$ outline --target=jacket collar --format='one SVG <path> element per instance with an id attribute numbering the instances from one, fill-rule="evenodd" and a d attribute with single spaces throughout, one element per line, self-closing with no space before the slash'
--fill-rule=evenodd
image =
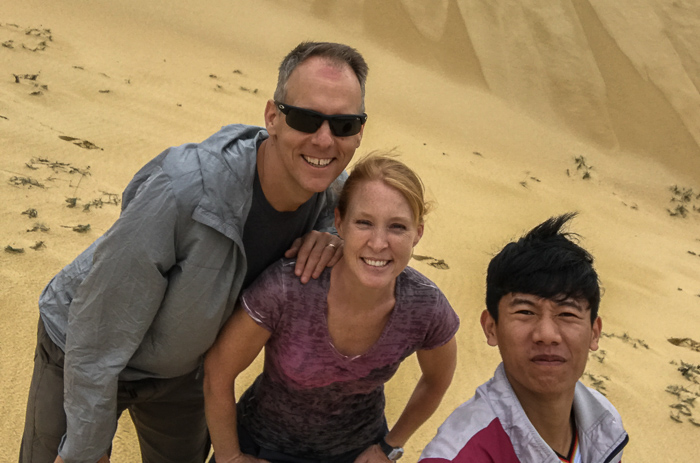
<path id="1" fill-rule="evenodd" d="M 580 448 L 586 449 L 585 462 L 604 462 L 617 461 L 610 458 L 622 451 L 628 440 L 628 436 L 622 426 L 621 417 L 611 403 L 598 392 L 585 386 L 579 381 L 576 386 L 573 408 L 579 435 Z"/>
<path id="2" fill-rule="evenodd" d="M 257 145 L 269 136 L 266 130 L 260 127 L 236 124 L 224 127 L 199 145 L 198 154 L 200 161 L 204 194 L 193 214 L 193 218 L 214 229 L 240 244 L 244 224 L 251 207 L 254 175 L 256 167 Z"/>
<path id="3" fill-rule="evenodd" d="M 619 461 L 610 459 L 620 453 L 629 438 L 622 427 L 620 416 L 611 404 L 597 392 L 586 387 L 579 381 L 576 386 L 573 405 L 580 445 L 584 463 L 595 462 Z M 510 439 L 516 454 L 522 463 L 541 463 L 546 462 L 559 463 L 559 459 L 547 443 L 543 440 L 526 415 L 506 376 L 502 362 L 497 368 L 493 378 L 479 388 L 489 401 Z"/>

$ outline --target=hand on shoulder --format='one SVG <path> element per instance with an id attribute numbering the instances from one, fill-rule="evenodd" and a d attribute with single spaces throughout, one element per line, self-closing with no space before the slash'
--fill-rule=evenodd
<path id="1" fill-rule="evenodd" d="M 331 267 L 342 257 L 343 251 L 343 240 L 337 236 L 327 232 L 321 232 L 313 229 L 312 231 L 294 241 L 291 248 L 285 252 L 285 257 L 289 258 L 296 257 L 295 274 L 300 278 L 302 283 L 307 283 L 310 278 L 318 278 L 326 267 Z"/>

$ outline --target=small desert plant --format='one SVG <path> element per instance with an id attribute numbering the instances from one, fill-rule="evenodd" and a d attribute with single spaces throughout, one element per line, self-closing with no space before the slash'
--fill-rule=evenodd
<path id="1" fill-rule="evenodd" d="M 687 216 L 688 210 L 684 205 L 680 204 L 678 205 L 677 205 L 675 209 L 671 210 L 672 209 L 667 209 L 667 210 L 671 216 L 676 217 L 680 216 L 681 217 L 685 218 Z"/>
<path id="2" fill-rule="evenodd" d="M 574 158 L 574 163 L 575 161 L 577 171 L 582 171 L 582 179 L 591 179 L 591 171 L 593 168 L 593 166 L 588 165 L 584 156 L 579 156 Z"/>
<path id="3" fill-rule="evenodd" d="M 696 212 L 700 212 L 700 207 L 699 207 L 692 203 L 700 198 L 700 194 L 696 194 L 692 188 L 680 187 L 678 185 L 674 185 L 668 188 L 672 195 L 670 202 L 672 203 L 676 203 L 676 207 L 673 209 L 667 209 L 669 214 L 674 217 L 681 217 L 685 218 L 691 210 Z"/>
<path id="4" fill-rule="evenodd" d="M 673 193 L 673 197 L 671 199 L 672 202 L 676 201 L 686 203 L 692 202 L 694 195 L 696 199 L 700 198 L 700 194 L 695 195 L 692 188 L 680 188 L 676 185 L 668 188 Z"/>

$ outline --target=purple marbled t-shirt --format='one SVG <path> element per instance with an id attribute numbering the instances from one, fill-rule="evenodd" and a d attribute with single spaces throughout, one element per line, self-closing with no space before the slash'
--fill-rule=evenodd
<path id="1" fill-rule="evenodd" d="M 239 406 L 239 421 L 249 432 L 258 445 L 279 452 L 300 457 L 322 459 L 371 445 L 384 433 L 384 385 L 394 374 L 403 360 L 417 350 L 430 349 L 443 345 L 453 337 L 459 327 L 459 319 L 443 294 L 432 282 L 411 267 L 407 268 L 396 278 L 396 305 L 379 339 L 366 353 L 353 357 L 342 355 L 333 347 L 327 324 L 327 298 L 330 282 L 330 269 L 326 269 L 319 278 L 302 285 L 294 273 L 294 261 L 283 259 L 266 270 L 241 296 L 242 306 L 257 323 L 272 333 L 265 347 L 264 371 L 242 397 Z"/>

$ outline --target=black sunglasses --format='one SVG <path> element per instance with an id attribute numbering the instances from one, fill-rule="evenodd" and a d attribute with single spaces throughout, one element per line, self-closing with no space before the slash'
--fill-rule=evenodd
<path id="1" fill-rule="evenodd" d="M 322 125 L 324 121 L 328 121 L 330 129 L 333 135 L 340 137 L 352 136 L 360 132 L 367 119 L 367 113 L 355 115 L 351 114 L 331 115 L 326 115 L 322 113 L 307 109 L 301 108 L 275 101 L 275 105 L 286 117 L 286 122 L 288 126 L 296 130 L 307 133 L 315 133 Z"/>

